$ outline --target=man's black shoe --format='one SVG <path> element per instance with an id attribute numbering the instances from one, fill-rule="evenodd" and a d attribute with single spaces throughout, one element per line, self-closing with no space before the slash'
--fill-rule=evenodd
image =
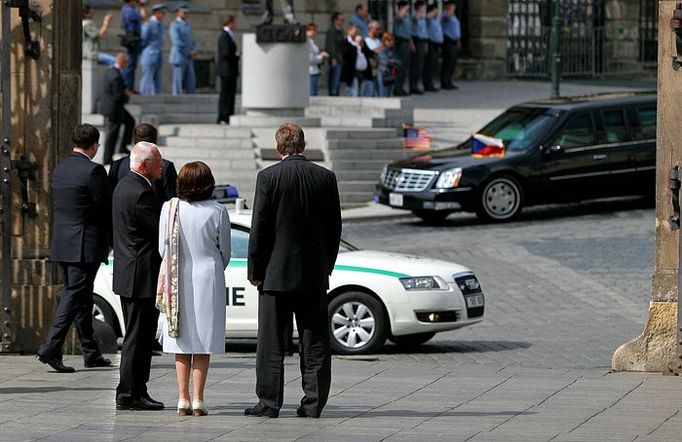
<path id="1" fill-rule="evenodd" d="M 141 397 L 152 403 L 157 404 L 163 407 L 165 407 L 163 403 L 152 398 L 151 397 L 146 391 Z"/>
<path id="2" fill-rule="evenodd" d="M 112 362 L 111 360 L 100 355 L 95 359 L 92 361 L 86 361 L 83 365 L 87 368 L 103 367 L 107 367 L 112 366 Z"/>
<path id="3" fill-rule="evenodd" d="M 244 414 L 247 416 L 251 416 L 262 417 L 278 418 L 279 414 L 279 411 L 268 407 L 266 407 L 259 403 L 255 406 L 244 410 Z"/>
<path id="4" fill-rule="evenodd" d="M 76 371 L 73 367 L 65 366 L 61 359 L 47 357 L 38 354 L 36 357 L 37 360 L 43 363 L 48 365 L 52 368 L 57 372 L 62 373 L 73 373 Z"/>
<path id="5" fill-rule="evenodd" d="M 140 398 L 129 401 L 118 403 L 116 405 L 116 410 L 140 410 L 159 411 L 164 409 L 164 405 L 161 403 L 154 403 L 145 398 Z"/>
<path id="6" fill-rule="evenodd" d="M 320 416 L 316 416 L 308 414 L 303 407 L 304 406 L 299 406 L 296 411 L 297 417 L 306 418 L 317 418 Z"/>

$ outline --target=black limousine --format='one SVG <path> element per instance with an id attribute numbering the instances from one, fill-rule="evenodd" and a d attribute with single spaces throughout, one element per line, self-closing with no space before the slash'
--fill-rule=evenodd
<path id="1" fill-rule="evenodd" d="M 496 118 L 465 142 L 454 147 L 424 152 L 408 159 L 397 161 L 385 167 L 376 188 L 375 200 L 385 205 L 409 210 L 426 221 L 438 221 L 455 211 L 470 211 L 487 220 L 506 221 L 517 217 L 524 206 L 577 201 L 625 195 L 652 195 L 655 190 L 656 95 L 651 93 L 614 93 L 530 102 L 512 107 Z"/>

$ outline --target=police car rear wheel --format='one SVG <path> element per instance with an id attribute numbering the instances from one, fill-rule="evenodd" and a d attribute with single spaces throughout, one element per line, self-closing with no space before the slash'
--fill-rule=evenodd
<path id="1" fill-rule="evenodd" d="M 328 307 L 330 327 L 330 338 L 332 350 L 339 354 L 359 354 L 372 353 L 379 349 L 386 341 L 388 327 L 383 307 L 379 301 L 366 293 L 353 291 L 344 293 L 331 300 Z"/>

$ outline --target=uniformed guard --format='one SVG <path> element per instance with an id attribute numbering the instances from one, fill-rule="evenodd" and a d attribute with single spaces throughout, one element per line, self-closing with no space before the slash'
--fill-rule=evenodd
<path id="1" fill-rule="evenodd" d="M 188 9 L 185 4 L 182 4 L 175 8 L 176 18 L 171 25 L 169 31 L 172 46 L 169 59 L 170 64 L 173 65 L 173 77 L 172 92 L 174 96 L 183 93 L 191 94 L 195 93 L 196 78 L 194 67 L 194 59 L 196 55 L 195 46 L 191 26 L 187 21 Z"/>
<path id="2" fill-rule="evenodd" d="M 428 46 L 428 33 L 426 23 L 426 3 L 422 0 L 417 0 L 414 4 L 414 13 L 411 18 L 412 22 L 412 38 L 414 49 L 411 54 L 410 67 L 410 93 L 415 94 L 424 94 L 423 90 L 419 85 L 423 78 L 425 56 Z"/>
<path id="3" fill-rule="evenodd" d="M 144 95 L 154 95 L 160 93 L 162 72 L 162 53 L 164 42 L 164 27 L 163 20 L 165 16 L 166 6 L 162 4 L 152 7 L 152 16 L 142 27 L 141 37 L 143 49 L 141 56 L 142 76 L 140 84 L 140 93 Z"/>
<path id="4" fill-rule="evenodd" d="M 400 62 L 397 69 L 394 91 L 394 96 L 403 96 L 407 95 L 404 89 L 405 74 L 410 61 L 410 54 L 414 49 L 414 45 L 412 41 L 412 25 L 409 15 L 410 5 L 408 1 L 404 0 L 400 0 L 397 4 L 394 24 L 395 46 L 395 51 Z"/>

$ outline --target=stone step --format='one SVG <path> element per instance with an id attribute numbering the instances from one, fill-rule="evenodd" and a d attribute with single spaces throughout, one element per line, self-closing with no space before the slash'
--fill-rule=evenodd
<path id="1" fill-rule="evenodd" d="M 331 161 L 332 170 L 337 171 L 347 170 L 360 171 L 375 171 L 377 178 L 383 168 L 388 162 L 385 160 L 358 160 L 350 158 L 348 159 Z"/>
<path id="2" fill-rule="evenodd" d="M 360 116 L 378 118 L 383 118 L 388 117 L 397 118 L 399 117 L 412 119 L 412 109 L 385 109 L 368 107 L 354 106 L 335 107 L 325 106 L 310 106 L 305 109 L 305 115 L 312 117 L 335 116 L 343 117 L 346 116 Z"/>
<path id="3" fill-rule="evenodd" d="M 363 129 L 349 128 L 347 129 L 331 129 L 327 130 L 327 139 L 364 139 L 387 138 L 394 138 L 399 135 L 398 130 L 387 128 Z"/>
<path id="4" fill-rule="evenodd" d="M 373 198 L 373 191 L 368 191 L 366 192 L 340 192 L 340 198 L 342 205 L 345 203 L 366 203 L 370 202 Z"/>
<path id="5" fill-rule="evenodd" d="M 309 98 L 309 106 L 318 107 L 324 106 L 333 107 L 339 106 L 344 107 L 352 106 L 369 108 L 373 107 L 385 109 L 399 109 L 412 107 L 412 103 L 410 98 L 389 97 L 385 98 L 373 97 L 341 97 L 317 96 Z"/>
<path id="6" fill-rule="evenodd" d="M 255 161 L 256 155 L 254 149 L 220 149 L 182 148 L 166 146 L 160 146 L 162 152 L 165 157 L 188 161 L 192 161 L 210 159 L 241 160 L 248 160 Z"/>
<path id="7" fill-rule="evenodd" d="M 251 130 L 247 128 L 239 128 L 226 125 L 208 124 L 163 124 L 159 126 L 159 136 L 166 136 L 191 137 L 212 138 L 247 138 L 251 137 Z"/>
<path id="8" fill-rule="evenodd" d="M 337 181 L 355 181 L 378 182 L 380 178 L 381 171 L 383 168 L 383 166 L 377 170 L 349 170 L 345 169 L 341 170 L 333 169 L 337 177 Z"/>
<path id="9" fill-rule="evenodd" d="M 387 162 L 391 162 L 398 159 L 402 159 L 408 156 L 407 152 L 406 152 L 401 149 L 330 149 L 329 154 L 329 160 L 331 161 L 348 159 L 363 160 L 382 160 Z"/>
<path id="10" fill-rule="evenodd" d="M 156 104 L 160 103 L 169 105 L 186 104 L 193 104 L 197 105 L 201 104 L 217 106 L 219 95 L 217 94 L 188 94 L 182 95 L 158 94 L 153 96 L 147 95 L 136 95 L 132 97 L 129 102 L 131 104 L 141 104 L 139 105 Z"/>
<path id="11" fill-rule="evenodd" d="M 244 138 L 206 138 L 198 136 L 194 137 L 162 136 L 164 137 L 160 137 L 160 142 L 165 145 L 170 147 L 187 148 L 192 149 L 196 148 L 211 149 L 237 149 L 252 150 L 253 146 L 253 143 L 250 137 Z"/>
<path id="12" fill-rule="evenodd" d="M 147 121 L 152 123 L 156 121 L 156 125 L 171 124 L 206 124 L 215 123 L 216 119 L 216 113 L 174 113 L 162 113 L 156 114 L 152 113 L 140 114 L 140 121 Z"/>
<path id="13" fill-rule="evenodd" d="M 194 161 L 203 161 L 216 172 L 229 171 L 238 172 L 240 176 L 244 176 L 248 177 L 252 175 L 254 176 L 257 171 L 257 165 L 255 159 L 230 159 L 218 158 L 200 157 L 188 158 L 186 157 L 176 158 L 169 155 L 167 157 L 176 163 L 184 165 L 185 164 Z"/>
<path id="14" fill-rule="evenodd" d="M 259 127 L 268 127 L 277 128 L 287 122 L 299 124 L 303 127 L 320 127 L 321 123 L 320 118 L 312 118 L 297 116 L 271 116 L 249 115 L 235 115 L 230 118 L 230 126 L 246 128 Z"/>
<path id="15" fill-rule="evenodd" d="M 335 149 L 399 149 L 403 149 L 403 138 L 368 139 L 358 138 L 360 139 L 328 139 L 328 146 L 330 150 Z"/>
<path id="16" fill-rule="evenodd" d="M 340 192 L 373 192 L 376 184 L 378 181 L 378 177 L 376 181 L 338 181 L 338 187 Z"/>
<path id="17" fill-rule="evenodd" d="M 130 112 L 140 114 L 163 114 L 170 110 L 174 113 L 192 113 L 211 114 L 216 120 L 217 114 L 217 103 L 215 107 L 211 104 L 203 104 L 183 103 L 158 103 L 136 104 L 127 105 Z"/>
<path id="18" fill-rule="evenodd" d="M 90 124 L 94 126 L 99 128 L 104 126 L 105 122 L 104 121 L 104 116 L 100 114 L 82 114 L 81 121 L 82 124 Z"/>

